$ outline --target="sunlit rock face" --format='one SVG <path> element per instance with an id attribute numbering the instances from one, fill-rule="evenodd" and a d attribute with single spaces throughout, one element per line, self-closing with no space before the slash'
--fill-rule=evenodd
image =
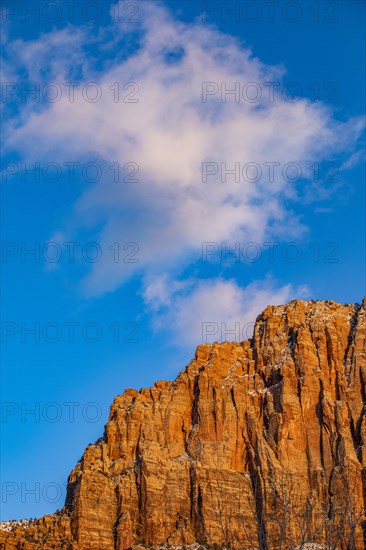
<path id="1" fill-rule="evenodd" d="M 82 458 L 70 475 L 65 506 L 61 512 L 32 522 L 6 523 L 0 533 L 0 549 L 124 550 L 137 545 L 210 546 L 214 544 L 253 549 L 295 548 L 306 542 L 317 548 L 364 548 L 363 530 L 366 471 L 364 407 L 366 374 L 365 347 L 365 299 L 363 304 L 342 305 L 334 302 L 294 301 L 285 306 L 269 307 L 257 318 L 253 339 L 240 343 L 205 344 L 198 347 L 195 357 L 173 382 L 159 381 L 151 388 L 138 390 L 128 389 L 114 400 L 103 437 L 85 450 Z"/>

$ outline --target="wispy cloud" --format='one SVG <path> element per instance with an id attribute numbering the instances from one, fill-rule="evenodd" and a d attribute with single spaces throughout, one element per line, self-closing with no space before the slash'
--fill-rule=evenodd
<path id="1" fill-rule="evenodd" d="M 284 73 L 283 67 L 265 65 L 232 37 L 222 34 L 214 28 L 174 20 L 164 7 L 149 1 L 141 3 L 139 27 L 132 33 L 113 21 L 95 36 L 90 28 L 75 29 L 71 26 L 22 45 L 17 42 L 8 44 L 8 55 L 19 75 L 26 74 L 28 79 L 79 80 L 71 103 L 65 93 L 56 103 L 39 104 L 32 110 L 28 106 L 6 128 L 7 147 L 22 153 L 25 159 L 41 160 L 36 156 L 59 161 L 94 158 L 107 165 L 133 163 L 139 166 L 138 183 L 116 183 L 108 176 L 83 191 L 60 231 L 71 236 L 83 228 L 99 232 L 99 242 L 105 246 L 116 241 L 139 243 L 139 263 L 115 263 L 111 256 L 95 264 L 81 284 L 85 296 L 99 296 L 116 289 L 136 272 L 145 280 L 167 277 L 179 280 L 179 271 L 197 259 L 203 242 L 262 240 L 277 233 L 284 220 L 294 236 L 303 229 L 285 201 L 297 195 L 296 189 L 280 175 L 271 182 L 222 183 L 220 173 L 214 174 L 205 184 L 202 180 L 202 162 L 225 163 L 228 168 L 236 164 L 277 162 L 282 166 L 289 162 L 301 162 L 302 166 L 328 158 L 334 153 L 351 150 L 361 132 L 363 123 L 358 119 L 338 123 L 324 105 L 303 99 L 293 104 L 277 95 L 274 102 L 222 101 L 218 95 L 206 102 L 202 102 L 202 82 L 227 83 L 228 88 L 237 82 L 269 82 L 281 79 Z M 224 316 L 230 304 L 234 312 L 229 321 L 258 311 L 259 302 L 284 301 L 294 293 L 292 287 L 248 286 L 241 299 L 239 286 L 231 281 L 202 281 L 186 296 L 160 286 L 175 311 L 164 317 L 189 334 L 193 334 L 194 316 L 191 311 L 199 309 L 212 316 L 209 305 Z M 137 84 L 133 103 L 116 101 L 115 90 L 130 82 Z M 96 103 L 84 100 L 83 84 L 94 81 L 103 92 Z M 156 298 L 150 283 L 145 289 L 146 302 L 152 306 Z M 311 178 L 310 170 L 304 169 L 303 180 Z M 133 45 L 129 53 L 125 42 L 129 39 Z"/>
<path id="2" fill-rule="evenodd" d="M 252 283 L 244 287 L 238 284 L 235 280 L 215 278 L 207 281 L 201 280 L 189 280 L 184 283 L 162 279 L 154 281 L 147 285 L 144 295 L 146 302 L 154 311 L 154 325 L 157 330 L 163 330 L 169 333 L 175 345 L 184 347 L 197 345 L 203 342 L 224 341 L 222 340 L 243 341 L 252 336 L 254 323 L 258 313 L 268 305 L 280 305 L 292 299 L 305 299 L 309 297 L 309 289 L 305 286 L 295 288 L 291 285 L 280 286 L 269 278 L 265 280 Z"/>

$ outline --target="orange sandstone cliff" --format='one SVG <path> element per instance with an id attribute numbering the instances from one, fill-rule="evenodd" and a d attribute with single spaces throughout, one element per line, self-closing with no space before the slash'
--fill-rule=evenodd
<path id="1" fill-rule="evenodd" d="M 285 306 L 269 307 L 257 318 L 253 339 L 240 343 L 205 344 L 198 347 L 195 358 L 173 382 L 159 381 L 151 388 L 138 391 L 129 389 L 114 400 L 103 437 L 86 449 L 82 458 L 70 475 L 65 505 L 61 512 L 37 520 L 4 524 L 0 533 L 0 549 L 124 550 L 136 546 L 221 546 L 263 550 L 312 547 L 304 543 L 318 543 L 311 548 L 363 549 L 366 491 L 365 418 L 364 414 L 366 373 L 365 348 L 365 299 L 362 305 L 341 305 L 334 302 L 294 301 Z"/>

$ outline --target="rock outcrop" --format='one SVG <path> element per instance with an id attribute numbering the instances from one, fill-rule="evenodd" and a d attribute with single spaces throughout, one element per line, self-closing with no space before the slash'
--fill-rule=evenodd
<path id="1" fill-rule="evenodd" d="M 218 343 L 198 346 L 195 358 L 173 382 L 159 381 L 152 388 L 137 390 L 128 389 L 114 400 L 103 437 L 88 448 L 69 477 L 66 502 L 62 512 L 28 523 L 12 525 L 0 531 L 0 549 L 125 550 L 134 546 L 184 546 L 197 543 L 207 547 L 215 544 L 250 549 L 295 548 L 306 542 L 325 544 L 332 548 L 364 548 L 363 527 L 366 497 L 365 406 L 366 363 L 365 358 L 365 299 L 362 305 L 341 305 L 335 302 L 293 301 L 286 306 L 268 307 L 257 319 L 252 339 L 241 343 Z"/>

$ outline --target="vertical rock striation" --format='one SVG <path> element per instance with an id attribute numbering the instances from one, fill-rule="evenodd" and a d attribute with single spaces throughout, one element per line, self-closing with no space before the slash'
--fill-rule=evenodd
<path id="1" fill-rule="evenodd" d="M 354 548 L 364 549 L 362 529 L 366 492 L 365 419 L 364 414 L 366 371 L 365 348 L 365 299 L 362 305 L 341 305 L 334 302 L 294 301 L 285 306 L 268 307 L 257 319 L 252 339 L 241 343 L 204 344 L 198 347 L 195 358 L 173 383 L 160 381 L 151 388 L 138 391 L 129 389 L 114 400 L 103 438 L 88 447 L 70 476 L 65 506 L 61 513 L 46 517 L 26 525 L 15 524 L 0 532 L 0 548 L 13 549 L 57 548 L 75 550 L 124 550 L 142 543 L 150 545 L 230 544 L 235 547 L 264 549 L 293 548 L 307 541 L 332 544 L 334 548 L 346 548 L 353 540 Z"/>

